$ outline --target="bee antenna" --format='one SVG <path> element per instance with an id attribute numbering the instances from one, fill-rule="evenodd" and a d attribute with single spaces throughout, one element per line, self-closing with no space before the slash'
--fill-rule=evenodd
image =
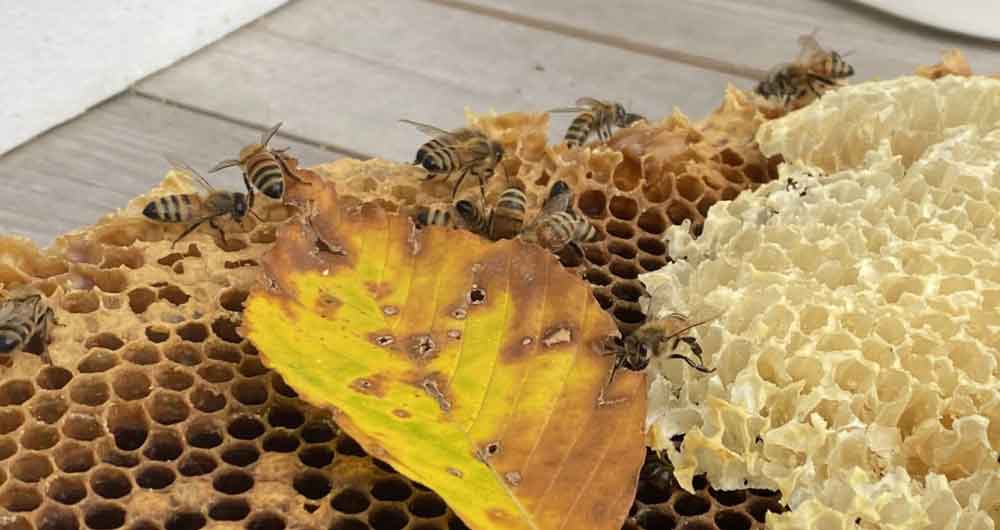
<path id="1" fill-rule="evenodd" d="M 670 354 L 666 359 L 678 359 L 682 360 L 686 363 L 691 367 L 696 370 L 703 373 L 711 373 L 716 372 L 714 368 L 709 369 L 702 364 L 697 364 L 688 357 L 684 355 L 680 354 Z"/>
<path id="2" fill-rule="evenodd" d="M 679 336 L 689 330 L 714 320 L 722 316 L 722 312 L 714 316 L 688 325 L 676 331 L 670 335 L 663 340 L 668 340 Z"/>

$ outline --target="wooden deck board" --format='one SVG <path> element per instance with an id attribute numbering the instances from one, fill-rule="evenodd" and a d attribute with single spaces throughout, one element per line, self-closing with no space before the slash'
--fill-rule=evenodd
<path id="1" fill-rule="evenodd" d="M 105 214 L 126 205 L 131 198 L 147 191 L 161 180 L 168 168 L 164 153 L 173 153 L 195 168 L 205 170 L 223 158 L 235 155 L 241 146 L 257 138 L 261 132 L 132 95 L 126 95 L 114 99 L 0 158 L 0 195 L 4 199 L 0 214 L 0 232 L 26 235 L 41 244 L 48 244 L 57 234 L 92 223 Z M 308 145 L 289 141 L 279 137 L 275 145 L 290 145 L 305 164 L 312 164 L 336 158 L 337 154 Z M 208 177 L 218 186 L 237 189 L 243 184 L 236 169 Z"/>
<path id="2" fill-rule="evenodd" d="M 261 124 L 281 117 L 287 121 L 288 130 L 320 141 L 391 159 L 410 160 L 425 137 L 410 127 L 397 123 L 398 118 L 408 118 L 448 128 L 464 125 L 463 107 L 484 111 L 540 110 L 568 105 L 581 96 L 618 98 L 653 116 L 668 114 L 675 105 L 696 116 L 716 107 L 729 76 L 724 74 L 560 35 L 451 8 L 406 0 L 373 2 L 297 1 L 141 84 L 141 90 Z M 204 85 L 244 87 L 237 91 L 204 89 Z"/>

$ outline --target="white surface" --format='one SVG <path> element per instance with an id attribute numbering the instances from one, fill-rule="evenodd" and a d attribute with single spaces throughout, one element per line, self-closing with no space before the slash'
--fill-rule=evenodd
<path id="1" fill-rule="evenodd" d="M 1000 4 L 995 0 L 951 0 L 946 2 L 922 0 L 857 0 L 858 2 L 919 23 L 945 30 L 991 40 L 1000 40 L 1000 26 L 996 23 L 1000 16 Z"/>
<path id="2" fill-rule="evenodd" d="M 280 5 L 287 0 L 227 0 L 223 1 L 177 0 L 166 2 L 151 0 L 42 0 L 38 1 L 0 0 L 4 29 L 0 34 L 0 62 L 4 71 L 3 88 L 0 92 L 0 154 L 52 127 L 83 112 L 93 105 L 121 91 L 134 82 L 210 43 Z M 205 90 L 219 90 L 223 87 L 213 86 Z"/>

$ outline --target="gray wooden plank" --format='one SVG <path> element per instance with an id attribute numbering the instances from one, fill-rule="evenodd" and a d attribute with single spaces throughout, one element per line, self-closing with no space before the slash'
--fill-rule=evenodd
<path id="1" fill-rule="evenodd" d="M 334 2 L 298 0 L 142 83 L 141 90 L 211 111 L 260 123 L 284 118 L 289 131 L 334 145 L 397 160 L 411 160 L 424 136 L 396 120 L 404 117 L 448 128 L 464 124 L 463 107 L 478 111 L 540 110 L 570 104 L 580 96 L 616 98 L 631 104 L 636 110 L 656 117 L 669 113 L 675 105 L 696 116 L 717 106 L 727 81 L 726 75 L 682 64 L 442 6 L 405 0 Z M 561 130 L 569 124 L 567 117 L 556 125 Z"/>
<path id="2" fill-rule="evenodd" d="M 57 234 L 92 223 L 105 214 L 126 205 L 131 198 L 147 191 L 161 180 L 168 168 L 164 153 L 173 153 L 195 168 L 206 169 L 222 159 L 234 156 L 243 145 L 259 138 L 259 131 L 133 95 L 126 95 L 114 99 L 10 152 L 0 159 L 0 194 L 4 203 L 0 215 L 0 233 L 17 233 L 31 238 L 41 245 L 48 245 Z M 336 153 L 279 137 L 274 142 L 276 146 L 289 146 L 304 164 L 313 164 L 338 158 Z M 238 190 L 242 185 L 237 169 L 209 176 L 215 185 Z"/>
<path id="3" fill-rule="evenodd" d="M 962 49 L 976 71 L 986 73 L 1000 72 L 1000 45 L 931 29 L 849 2 L 822 0 L 694 0 L 683 2 L 664 2 L 660 0 L 624 0 L 616 2 L 601 0 L 575 0 L 571 9 L 561 2 L 539 2 L 535 0 L 430 0 L 434 3 L 468 11 L 489 13 L 498 18 L 522 19 L 526 23 L 564 33 L 573 28 L 581 28 L 621 42 L 626 46 L 640 45 L 654 48 L 666 55 L 693 56 L 692 62 L 719 61 L 743 65 L 761 71 L 794 57 L 798 50 L 796 37 L 820 27 L 820 42 L 828 48 L 854 52 L 850 59 L 857 72 L 856 79 L 889 78 L 912 73 L 916 66 L 938 62 L 940 49 L 954 47 Z M 754 83 L 746 81 L 738 84 L 749 88 Z"/>

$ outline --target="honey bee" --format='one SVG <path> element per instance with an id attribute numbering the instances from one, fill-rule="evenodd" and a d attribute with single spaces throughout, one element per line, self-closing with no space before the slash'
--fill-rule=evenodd
<path id="1" fill-rule="evenodd" d="M 838 81 L 854 74 L 853 67 L 844 60 L 842 55 L 835 51 L 829 51 L 820 47 L 814 33 L 798 37 L 801 48 L 799 56 L 794 62 L 780 64 L 772 68 L 761 82 L 755 88 L 756 92 L 764 97 L 781 99 L 786 107 L 811 93 L 816 97 L 821 97 L 822 91 L 838 85 Z"/>
<path id="2" fill-rule="evenodd" d="M 0 353 L 9 354 L 24 347 L 29 342 L 31 338 L 37 335 L 42 339 L 43 347 L 47 343 L 49 330 L 52 325 L 56 323 L 54 312 L 45 300 L 41 292 L 31 286 L 18 286 L 8 291 L 0 301 Z M 43 363 L 52 364 L 46 347 L 42 354 Z"/>
<path id="3" fill-rule="evenodd" d="M 548 196 L 542 206 L 542 210 L 525 231 L 525 239 L 535 242 L 554 253 L 558 253 L 567 246 L 571 246 L 578 254 L 583 255 L 580 244 L 596 241 L 600 236 L 596 228 L 584 217 L 575 210 L 572 205 L 573 194 L 568 185 L 563 181 L 557 181 L 551 188 Z"/>
<path id="4" fill-rule="evenodd" d="M 603 399 L 605 392 L 612 382 L 617 371 L 622 368 L 634 371 L 645 370 L 653 358 L 678 359 L 683 361 L 698 372 L 711 374 L 716 369 L 706 367 L 703 360 L 703 349 L 696 338 L 686 334 L 692 329 L 716 319 L 718 315 L 692 323 L 684 314 L 672 313 L 663 318 L 658 317 L 661 313 L 655 301 L 667 298 L 659 297 L 654 292 L 646 312 L 648 320 L 641 326 L 623 339 L 609 337 L 606 343 L 605 355 L 613 355 L 615 358 L 609 378 L 601 392 L 599 400 L 603 403 L 609 403 Z M 691 350 L 691 356 L 676 352 L 682 342 Z"/>
<path id="5" fill-rule="evenodd" d="M 647 454 L 640 472 L 640 481 L 646 481 L 658 489 L 663 490 L 669 490 L 672 483 L 675 479 L 673 474 L 675 469 L 666 453 L 666 450 L 659 451 L 647 448 Z"/>
<path id="6" fill-rule="evenodd" d="M 513 238 L 520 234 L 523 227 L 527 205 L 527 195 L 517 186 L 512 184 L 501 193 L 492 209 L 487 212 L 485 208 L 480 208 L 467 199 L 456 202 L 455 209 L 462 218 L 464 223 L 470 230 L 494 241 Z"/>
<path id="7" fill-rule="evenodd" d="M 438 226 L 455 227 L 456 216 L 454 206 L 449 206 L 443 207 L 436 205 L 434 206 L 423 206 L 418 209 L 414 217 L 418 227 L 424 227 L 433 225 Z"/>
<path id="8" fill-rule="evenodd" d="M 418 149 L 414 164 L 427 171 L 429 180 L 444 174 L 446 179 L 454 175 L 458 175 L 452 191 L 452 198 L 456 195 L 460 185 L 468 175 L 472 174 L 478 178 L 482 197 L 485 201 L 485 182 L 491 177 L 504 155 L 503 146 L 498 142 L 491 140 L 482 132 L 469 128 L 463 128 L 452 131 L 446 131 L 430 125 L 404 119 L 399 121 L 415 126 L 419 130 L 433 138 Z"/>
<path id="9" fill-rule="evenodd" d="M 277 132 L 283 123 L 279 122 L 269 130 L 262 133 L 259 143 L 251 144 L 240 150 L 239 158 L 223 160 L 208 171 L 213 173 L 232 166 L 239 166 L 243 172 L 245 177 L 255 188 L 268 197 L 275 199 L 281 199 L 285 188 L 285 177 L 290 177 L 298 181 L 302 182 L 288 167 L 284 157 L 287 148 L 283 149 L 272 149 L 268 147 L 268 143 Z"/>
<path id="10" fill-rule="evenodd" d="M 153 221 L 172 224 L 191 223 L 174 241 L 172 246 L 207 221 L 211 227 L 219 231 L 222 242 L 226 243 L 225 234 L 221 227 L 216 224 L 216 219 L 227 214 L 239 224 L 248 213 L 252 213 L 254 193 L 246 174 L 243 175 L 247 193 L 217 190 L 199 173 L 182 162 L 170 161 L 174 167 L 196 177 L 198 182 L 205 188 L 208 194 L 173 194 L 157 198 L 147 204 L 142 211 L 144 216 Z"/>
<path id="11" fill-rule="evenodd" d="M 626 127 L 644 118 L 640 115 L 628 112 L 622 104 L 616 102 L 599 100 L 591 97 L 581 97 L 576 102 L 577 107 L 568 107 L 549 110 L 550 113 L 570 112 L 580 113 L 572 122 L 565 135 L 564 140 L 569 147 L 582 146 L 591 134 L 596 134 L 601 141 L 606 141 L 610 138 L 613 126 Z"/>

